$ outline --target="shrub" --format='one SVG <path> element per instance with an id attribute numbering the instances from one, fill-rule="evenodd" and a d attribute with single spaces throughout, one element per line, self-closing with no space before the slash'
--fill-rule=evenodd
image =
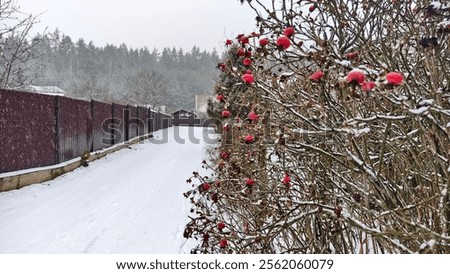
<path id="1" fill-rule="evenodd" d="M 204 165 L 213 174 L 209 178 L 196 173 L 189 181 L 196 187 L 186 194 L 193 204 L 192 221 L 187 224 L 185 236 L 199 239 L 199 245 L 193 252 L 218 253 L 450 253 L 449 221 L 450 151 L 450 78 L 449 20 L 450 7 L 442 3 L 425 1 L 347 1 L 273 1 L 273 5 L 262 6 L 260 1 L 246 1 L 247 5 L 257 12 L 258 34 L 245 35 L 245 44 L 239 38 L 230 43 L 228 66 L 216 88 L 216 93 L 224 95 L 225 100 L 211 105 L 210 113 L 217 118 L 225 106 L 234 116 L 219 118 L 228 129 L 221 133 L 221 142 L 211 164 Z M 212 178 L 216 181 L 206 193 L 197 188 Z M 252 71 L 252 85 L 244 83 L 240 77 Z M 244 68 L 241 61 L 251 52 L 252 63 Z M 257 113 L 260 119 L 247 119 L 250 112 Z M 259 36 L 267 37 L 268 41 L 260 44 Z M 252 142 L 246 141 L 246 136 L 254 136 Z M 219 222 L 225 224 L 224 229 L 217 228 Z M 238 56 L 236 49 L 245 53 Z M 285 33 L 289 28 L 289 38 Z M 219 157 L 225 152 L 227 157 Z"/>

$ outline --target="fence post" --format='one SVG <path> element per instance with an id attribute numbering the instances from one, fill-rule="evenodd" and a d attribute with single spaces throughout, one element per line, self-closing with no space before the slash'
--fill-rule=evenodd
<path id="1" fill-rule="evenodd" d="M 139 118 L 140 120 L 139 113 L 139 106 L 136 106 L 135 121 L 137 122 L 136 131 L 136 137 L 139 137 L 140 136 L 139 131 Z"/>
<path id="2" fill-rule="evenodd" d="M 60 132 L 61 131 L 60 124 L 60 117 L 61 113 L 60 106 L 60 97 L 58 96 L 54 96 L 55 102 L 55 147 L 56 159 L 56 163 L 59 164 L 60 162 Z"/>
<path id="3" fill-rule="evenodd" d="M 127 105 L 123 111 L 122 115 L 124 122 L 124 141 L 128 141 L 129 139 L 129 126 L 130 112 L 129 105 Z"/>
<path id="4" fill-rule="evenodd" d="M 114 125 L 115 113 L 115 103 L 112 103 L 111 106 L 111 120 Z M 113 136 L 111 140 L 111 145 L 114 145 L 115 144 L 115 140 L 114 131 L 113 127 L 110 127 L 110 132 L 111 136 Z"/>
<path id="5" fill-rule="evenodd" d="M 150 108 L 147 108 L 147 134 L 151 132 L 150 123 L 150 118 L 151 120 L 150 116 L 152 112 Z"/>
<path id="6" fill-rule="evenodd" d="M 94 150 L 94 120 L 95 116 L 94 103 L 95 105 L 94 100 L 91 99 L 91 103 L 90 105 L 91 111 L 91 115 L 90 128 L 87 130 L 90 131 L 91 140 L 89 141 L 91 142 L 90 151 L 93 152 Z"/>

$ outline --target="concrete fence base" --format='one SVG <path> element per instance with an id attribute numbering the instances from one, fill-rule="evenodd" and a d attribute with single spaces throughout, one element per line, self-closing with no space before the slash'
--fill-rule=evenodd
<path id="1" fill-rule="evenodd" d="M 51 166 L 47 168 L 36 171 L 27 172 L 26 169 L 23 173 L 15 175 L 0 177 L 0 192 L 8 191 L 17 189 L 34 184 L 42 183 L 53 179 L 64 174 L 72 171 L 82 166 L 82 162 L 81 157 L 79 159 L 75 159 L 67 162 L 53 167 Z M 117 151 L 130 146 L 146 139 L 154 137 L 151 133 L 147 135 L 138 137 L 133 139 L 129 141 L 104 150 L 92 153 L 89 158 L 89 162 L 97 160 Z"/>

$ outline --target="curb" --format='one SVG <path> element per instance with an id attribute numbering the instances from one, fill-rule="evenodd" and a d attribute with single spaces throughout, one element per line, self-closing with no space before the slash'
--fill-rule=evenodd
<path id="1" fill-rule="evenodd" d="M 53 167 L 43 170 L 26 172 L 22 174 L 9 176 L 5 177 L 0 177 L 0 192 L 2 192 L 19 189 L 26 186 L 42 183 L 47 181 L 52 180 L 62 175 L 72 171 L 82 166 L 82 161 L 80 156 L 75 160 L 68 161 L 64 166 Z M 115 152 L 122 149 L 134 144 L 138 143 L 142 141 L 153 137 L 153 132 L 144 136 L 137 137 L 131 140 L 103 151 L 94 152 L 93 151 L 88 160 L 89 162 L 97 160 Z"/>

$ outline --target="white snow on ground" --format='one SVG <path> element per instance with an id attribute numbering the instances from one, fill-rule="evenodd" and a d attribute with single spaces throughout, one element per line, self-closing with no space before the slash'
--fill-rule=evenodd
<path id="1" fill-rule="evenodd" d="M 81 168 L 48 182 L 8 192 L 0 193 L 0 253 L 157 253 L 162 254 L 187 253 L 195 243 L 184 241 L 183 232 L 190 206 L 182 194 L 191 187 L 185 181 L 195 170 L 201 170 L 201 163 L 206 157 L 203 132 L 213 130 L 204 128 L 174 127 L 157 132 L 154 139 L 122 150 L 93 162 L 86 168 Z M 200 140 L 195 144 L 189 140 L 188 132 Z M 179 135 L 186 143 L 180 145 L 174 137 Z M 155 140 L 161 140 L 165 136 L 167 142 L 155 145 Z"/>

